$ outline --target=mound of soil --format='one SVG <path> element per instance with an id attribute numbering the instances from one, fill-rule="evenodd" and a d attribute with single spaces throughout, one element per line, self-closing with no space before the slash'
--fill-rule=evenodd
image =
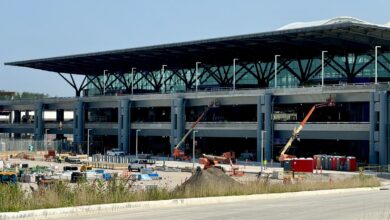
<path id="1" fill-rule="evenodd" d="M 205 170 L 203 170 L 199 167 L 198 167 L 194 174 L 186 181 L 180 186 L 176 189 L 182 191 L 192 190 L 207 189 L 211 189 L 216 187 L 227 188 L 240 185 L 240 183 L 236 181 L 232 178 L 224 173 L 221 169 L 212 167 Z"/>

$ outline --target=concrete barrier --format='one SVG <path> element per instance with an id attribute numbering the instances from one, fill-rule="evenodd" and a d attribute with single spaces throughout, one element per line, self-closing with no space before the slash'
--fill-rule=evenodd
<path id="1" fill-rule="evenodd" d="M 128 211 L 136 209 L 162 208 L 169 207 L 173 207 L 195 205 L 215 204 L 247 201 L 271 199 L 279 199 L 290 198 L 300 196 L 310 196 L 332 194 L 354 192 L 358 192 L 380 190 L 380 187 L 373 188 L 361 188 L 341 189 L 327 190 L 309 191 L 285 193 L 263 194 L 240 196 L 209 197 L 203 198 L 195 198 L 179 199 L 155 201 L 134 202 L 111 204 L 94 205 L 88 206 L 83 206 L 64 208 L 46 209 L 4 213 L 0 213 L 0 220 L 13 220 L 18 219 L 29 220 L 33 220 L 64 217 L 74 217 L 87 216 L 90 214 L 95 214 L 122 211 Z"/>

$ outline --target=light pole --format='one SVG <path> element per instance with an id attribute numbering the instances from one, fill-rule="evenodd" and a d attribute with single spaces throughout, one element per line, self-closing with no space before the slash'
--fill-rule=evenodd
<path id="1" fill-rule="evenodd" d="M 275 62 L 274 66 L 275 72 L 275 88 L 277 88 L 277 74 L 278 68 L 277 65 L 278 67 L 278 62 L 277 58 L 281 56 L 279 55 L 275 55 Z"/>
<path id="2" fill-rule="evenodd" d="M 195 73 L 196 77 L 194 78 L 196 78 L 195 80 L 196 94 L 198 91 L 198 86 L 199 82 L 198 81 L 198 65 L 202 63 L 200 62 L 196 62 L 196 72 Z"/>
<path id="3" fill-rule="evenodd" d="M 87 154 L 89 158 L 90 152 L 90 131 L 93 129 L 87 129 Z"/>
<path id="4" fill-rule="evenodd" d="M 325 53 L 329 52 L 327 51 L 322 51 L 321 68 L 322 67 L 321 81 L 321 85 L 323 88 L 324 84 L 324 59 Z"/>
<path id="5" fill-rule="evenodd" d="M 45 149 L 47 152 L 48 144 L 48 130 L 50 129 L 45 129 L 45 136 L 46 138 Z"/>
<path id="6" fill-rule="evenodd" d="M 162 79 L 164 87 L 164 94 L 166 91 L 165 76 L 164 72 L 165 74 L 165 67 L 167 67 L 167 65 L 163 64 L 165 65 L 162 65 L 161 73 L 162 75 Z"/>
<path id="7" fill-rule="evenodd" d="M 106 91 L 106 72 L 108 72 L 108 70 L 104 70 L 103 73 L 103 95 L 105 95 Z"/>
<path id="8" fill-rule="evenodd" d="M 134 67 L 132 68 L 131 69 L 131 76 L 132 74 L 131 83 L 131 94 L 133 95 L 134 88 L 133 90 L 134 86 L 134 70 L 137 68 Z"/>
<path id="9" fill-rule="evenodd" d="M 235 91 L 236 85 L 236 61 L 240 60 L 238 58 L 234 58 L 233 61 L 233 91 Z"/>
<path id="10" fill-rule="evenodd" d="M 138 129 L 136 131 L 136 158 L 138 158 L 138 133 L 142 130 Z"/>
<path id="11" fill-rule="evenodd" d="M 193 148 L 192 152 L 193 150 L 192 155 L 193 158 L 192 159 L 193 165 L 193 169 L 195 165 L 195 145 L 196 143 L 195 136 L 198 131 L 194 130 L 193 133 Z"/>
<path id="12" fill-rule="evenodd" d="M 380 46 L 375 46 L 375 84 L 378 84 L 378 49 L 382 47 Z"/>
<path id="13" fill-rule="evenodd" d="M 262 130 L 261 133 L 261 141 L 262 139 L 261 144 L 261 171 L 263 171 L 263 167 L 264 153 L 264 149 L 263 151 L 264 147 L 264 135 L 266 131 L 264 130 Z"/>

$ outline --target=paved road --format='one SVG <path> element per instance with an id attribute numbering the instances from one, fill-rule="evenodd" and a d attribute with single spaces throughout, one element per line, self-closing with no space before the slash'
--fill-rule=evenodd
<path id="1" fill-rule="evenodd" d="M 375 191 L 333 194 L 329 195 L 313 196 L 301 196 L 293 198 L 283 199 L 272 199 L 234 203 L 229 203 L 209 205 L 188 206 L 175 208 L 160 208 L 139 210 L 135 210 L 124 212 L 111 213 L 100 215 L 84 217 L 62 218 L 64 220 L 84 219 L 85 220 L 101 220 L 105 219 L 120 220 L 137 219 L 148 220 L 152 219 L 169 220 L 183 219 L 187 220 L 204 219 L 221 219 L 225 220 L 232 219 L 267 219 L 312 220 L 331 220 L 340 219 L 367 220 L 390 219 L 390 190 L 382 190 L 380 191 Z"/>

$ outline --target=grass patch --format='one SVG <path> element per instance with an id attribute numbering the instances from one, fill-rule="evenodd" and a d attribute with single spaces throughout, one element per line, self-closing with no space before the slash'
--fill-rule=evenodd
<path id="1" fill-rule="evenodd" d="M 55 184 L 47 188 L 29 192 L 23 190 L 20 185 L 0 185 L 0 212 L 5 212 L 26 210 L 88 205 L 110 203 L 115 203 L 139 201 L 164 200 L 169 199 L 216 196 L 247 195 L 256 194 L 307 191 L 327 189 L 354 188 L 359 187 L 373 187 L 380 186 L 380 182 L 376 177 L 370 176 L 357 176 L 347 179 L 330 182 L 302 182 L 294 184 L 270 183 L 265 181 L 249 182 L 251 183 L 234 185 L 225 188 L 221 188 L 215 185 L 205 187 L 203 186 L 181 190 L 154 189 L 135 191 L 132 188 L 126 181 L 115 179 L 109 183 L 102 182 L 73 184 L 65 183 L 61 183 Z"/>

